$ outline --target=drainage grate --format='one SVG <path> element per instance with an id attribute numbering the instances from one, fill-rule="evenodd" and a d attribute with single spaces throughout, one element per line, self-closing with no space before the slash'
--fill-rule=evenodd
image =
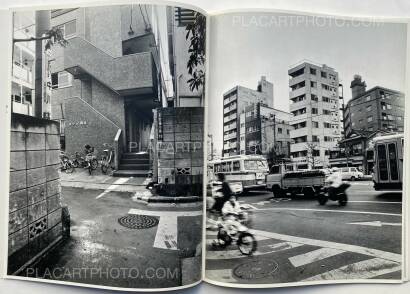
<path id="1" fill-rule="evenodd" d="M 243 263 L 239 265 L 233 269 L 233 274 L 238 278 L 248 280 L 259 279 L 270 276 L 278 270 L 278 265 L 276 261 L 270 260 L 271 261 L 265 260 L 255 260 L 249 262 Z"/>
<path id="2" fill-rule="evenodd" d="M 158 225 L 158 220 L 156 217 L 144 215 L 128 215 L 118 219 L 119 224 L 125 227 L 132 229 L 144 229 L 153 227 Z"/>

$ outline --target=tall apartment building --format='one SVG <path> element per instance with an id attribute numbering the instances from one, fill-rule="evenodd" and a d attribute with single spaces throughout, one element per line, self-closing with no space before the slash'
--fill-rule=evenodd
<path id="1" fill-rule="evenodd" d="M 352 99 L 347 103 L 344 111 L 345 131 L 346 137 L 350 137 L 355 131 L 378 131 L 403 132 L 404 126 L 404 94 L 400 92 L 382 87 L 376 86 L 366 91 L 366 84 L 360 75 L 355 75 L 350 87 L 352 91 Z"/>
<path id="2" fill-rule="evenodd" d="M 291 117 L 290 113 L 279 110 L 266 106 L 259 102 L 246 106 L 240 115 L 240 154 L 258 154 L 266 156 L 268 160 L 272 162 L 277 159 L 284 158 L 289 158 L 290 154 L 290 134 L 291 126 L 288 124 Z"/>
<path id="3" fill-rule="evenodd" d="M 227 156 L 240 154 L 240 115 L 243 110 L 247 106 L 260 102 L 260 103 L 269 107 L 273 107 L 273 84 L 266 80 L 266 77 L 262 76 L 259 82 L 256 90 L 250 89 L 239 85 L 231 89 L 223 94 L 223 156 Z"/>
<path id="4" fill-rule="evenodd" d="M 293 116 L 290 121 L 293 128 L 290 132 L 290 137 L 292 141 L 290 150 L 293 163 L 295 167 L 300 169 L 324 167 L 328 166 L 330 150 L 336 148 L 338 140 L 341 138 L 341 131 L 339 107 L 339 80 L 338 73 L 332 68 L 325 65 L 320 65 L 309 62 L 302 62 L 288 70 L 290 93 L 289 91 L 290 105 L 290 111 Z"/>

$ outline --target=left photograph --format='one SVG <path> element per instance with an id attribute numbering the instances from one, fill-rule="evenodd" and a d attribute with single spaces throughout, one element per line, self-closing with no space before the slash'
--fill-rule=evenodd
<path id="1" fill-rule="evenodd" d="M 11 84 L 11 126 L 8 249 L 8 276 L 65 282 L 94 286 L 128 288 L 172 288 L 196 283 L 201 280 L 202 240 L 202 215 L 204 160 L 204 122 L 206 17 L 199 12 L 185 8 L 159 5 L 125 5 L 84 7 L 66 9 L 18 11 L 13 12 L 13 52 Z"/>

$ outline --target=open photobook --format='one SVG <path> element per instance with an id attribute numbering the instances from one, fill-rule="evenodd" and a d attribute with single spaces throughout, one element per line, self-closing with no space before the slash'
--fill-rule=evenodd
<path id="1" fill-rule="evenodd" d="M 3 126 L 9 135 L 1 141 L 8 146 L 3 174 L 10 191 L 2 202 L 3 278 L 37 281 L 118 290 L 170 290 L 193 286 L 203 281 L 226 287 L 277 287 L 340 283 L 404 283 L 408 273 L 408 202 L 405 196 L 409 149 L 404 133 L 410 126 L 405 114 L 405 96 L 409 95 L 408 20 L 346 17 L 266 10 L 221 12 L 210 15 L 200 9 L 180 4 L 137 3 L 91 6 L 22 7 L 10 11 L 9 58 L 10 86 L 4 92 L 1 110 L 8 123 Z"/>

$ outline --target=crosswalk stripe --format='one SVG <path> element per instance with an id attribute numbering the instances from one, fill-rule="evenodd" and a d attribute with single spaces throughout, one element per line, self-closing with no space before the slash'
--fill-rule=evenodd
<path id="1" fill-rule="evenodd" d="M 364 247 L 360 246 L 334 242 L 321 240 L 311 239 L 300 237 L 270 232 L 258 230 L 250 230 L 252 234 L 268 237 L 279 240 L 290 242 L 300 243 L 305 245 L 309 245 L 313 246 L 330 248 L 342 250 L 370 256 L 377 257 L 388 260 L 400 263 L 402 260 L 402 255 L 394 253 L 371 248 Z"/>
<path id="2" fill-rule="evenodd" d="M 302 281 L 334 280 L 338 280 L 361 279 L 368 279 L 376 277 L 382 275 L 402 270 L 400 263 L 394 262 L 379 258 L 374 258 L 351 264 L 311 277 Z"/>
<path id="3" fill-rule="evenodd" d="M 211 232 L 207 232 L 206 237 L 207 238 L 206 243 L 207 245 L 212 244 L 212 240 L 217 238 L 217 232 L 213 231 L 212 230 L 212 234 Z M 258 235 L 254 235 L 256 241 L 261 241 L 269 239 L 271 239 L 271 238 L 263 236 Z"/>
<path id="4" fill-rule="evenodd" d="M 289 258 L 289 260 L 294 267 L 298 267 L 318 261 L 323 259 L 343 253 L 345 251 L 337 249 L 329 248 L 321 248 L 316 250 L 302 254 L 294 256 Z"/>
<path id="5" fill-rule="evenodd" d="M 294 248 L 295 248 L 303 245 L 301 244 L 289 242 L 282 242 L 280 243 L 267 245 L 260 247 L 264 250 L 254 252 L 252 256 L 258 256 L 262 255 L 269 254 Z M 211 251 L 206 252 L 206 260 L 235 259 L 242 258 L 246 258 L 249 256 L 244 255 L 237 249 L 233 250 Z"/>
<path id="6" fill-rule="evenodd" d="M 207 279 L 220 282 L 231 283 L 235 283 L 238 281 L 237 280 L 233 278 L 231 269 L 220 269 L 216 270 L 206 270 L 206 271 L 205 275 Z"/>

